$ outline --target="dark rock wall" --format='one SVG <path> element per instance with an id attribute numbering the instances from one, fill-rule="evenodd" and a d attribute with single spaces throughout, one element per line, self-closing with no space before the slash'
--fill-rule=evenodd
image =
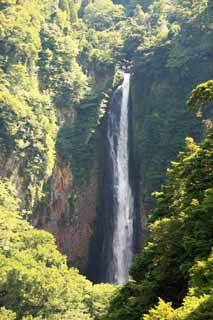
<path id="1" fill-rule="evenodd" d="M 108 269 L 109 263 L 112 258 L 112 253 L 113 219 L 114 221 L 113 212 L 113 177 L 112 164 L 110 160 L 110 156 L 109 143 L 107 138 L 108 122 L 108 111 L 104 118 L 98 134 L 98 145 L 97 143 L 98 151 L 99 174 L 98 187 L 98 194 L 97 203 L 96 220 L 94 226 L 94 231 L 92 240 L 90 246 L 90 252 L 88 270 L 87 274 L 90 279 L 95 282 L 106 282 L 108 279 Z M 113 108 L 119 123 L 120 108 L 122 93 L 121 91 L 117 91 L 114 95 L 110 104 L 109 108 Z"/>
<path id="2" fill-rule="evenodd" d="M 146 218 L 154 206 L 154 201 L 151 193 L 159 190 L 160 186 L 165 180 L 166 169 L 169 165 L 170 161 L 175 160 L 179 151 L 183 150 L 185 137 L 189 136 L 194 138 L 198 143 L 203 133 L 204 129 L 203 118 L 197 118 L 187 111 L 186 102 L 193 88 L 200 83 L 209 80 L 212 75 L 211 55 L 208 50 L 190 60 L 186 63 L 173 68 L 166 66 L 168 55 L 168 48 L 164 47 L 156 51 L 152 59 L 143 61 L 135 67 L 131 90 L 132 102 L 132 120 L 133 142 L 133 154 L 135 161 L 135 175 L 138 182 L 137 187 L 138 206 L 140 206 L 142 245 L 146 239 Z"/>

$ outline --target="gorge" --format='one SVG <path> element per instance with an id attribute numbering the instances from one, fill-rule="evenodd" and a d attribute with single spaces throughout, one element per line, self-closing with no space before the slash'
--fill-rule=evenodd
<path id="1" fill-rule="evenodd" d="M 213 210 L 212 175 L 212 104 L 213 96 L 212 33 L 213 2 L 206 0 L 0 0 L 0 320 L 177 320 L 212 320 L 212 214 Z"/>

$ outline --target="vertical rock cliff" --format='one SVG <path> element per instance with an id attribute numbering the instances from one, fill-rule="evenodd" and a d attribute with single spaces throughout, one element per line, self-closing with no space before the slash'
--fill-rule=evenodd
<path id="1" fill-rule="evenodd" d="M 67 257 L 70 265 L 78 267 L 82 273 L 86 272 L 88 256 L 89 254 L 89 246 L 96 210 L 96 198 L 97 182 L 95 167 L 93 170 L 90 180 L 87 185 L 74 189 L 72 172 L 70 163 L 57 157 L 53 175 L 50 184 L 50 198 L 46 208 L 46 212 L 41 215 L 38 221 L 35 221 L 36 225 L 54 234 L 59 248 Z"/>
<path id="2" fill-rule="evenodd" d="M 69 265 L 74 266 L 80 269 L 81 273 L 86 274 L 88 267 L 88 263 L 91 240 L 94 234 L 95 223 L 97 212 L 98 195 L 100 187 L 98 182 L 101 169 L 98 160 L 99 148 L 97 147 L 98 139 L 98 127 L 97 123 L 99 120 L 98 108 L 103 98 L 99 91 L 106 88 L 108 82 L 112 83 L 112 74 L 106 74 L 104 75 L 97 73 L 91 75 L 96 85 L 96 95 L 90 96 L 85 100 L 75 109 L 64 108 L 61 110 L 57 109 L 57 116 L 60 126 L 56 142 L 56 160 L 52 175 L 45 187 L 44 191 L 45 197 L 34 210 L 33 224 L 54 234 L 59 248 L 67 257 Z"/>

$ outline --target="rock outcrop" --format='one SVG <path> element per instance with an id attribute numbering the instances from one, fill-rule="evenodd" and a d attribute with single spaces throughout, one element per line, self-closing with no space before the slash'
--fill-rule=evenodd
<path id="1" fill-rule="evenodd" d="M 95 167 L 88 184 L 85 185 L 78 188 L 74 188 L 71 166 L 68 161 L 64 161 L 58 157 L 57 158 L 55 168 L 50 184 L 50 196 L 47 211 L 42 213 L 37 220 L 33 221 L 35 225 L 50 232 L 55 236 L 58 247 L 62 253 L 66 254 L 68 261 L 70 265 L 78 267 L 82 273 L 86 273 L 89 247 L 96 210 L 96 199 L 97 181 Z"/>

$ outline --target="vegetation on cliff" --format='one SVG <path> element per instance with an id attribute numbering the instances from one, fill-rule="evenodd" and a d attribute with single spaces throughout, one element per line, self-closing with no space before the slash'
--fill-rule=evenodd
<path id="1" fill-rule="evenodd" d="M 9 159 L 12 164 L 5 174 L 12 179 L 20 178 L 20 192 L 26 209 L 30 209 L 41 199 L 43 186 L 52 173 L 55 160 L 55 143 L 58 127 L 56 117 L 55 106 L 59 107 L 65 104 L 63 97 L 68 105 L 72 102 L 80 100 L 87 87 L 86 78 L 77 62 L 76 57 L 78 51 L 76 43 L 73 39 L 71 27 L 67 20 L 67 16 L 51 1 L 40 1 L 35 0 L 30 2 L 20 1 L 1 1 L 0 23 L 1 27 L 1 53 L 0 64 L 1 82 L 0 86 L 1 113 L 0 118 L 1 128 L 0 135 L 2 168 L 6 170 Z"/>
<path id="2" fill-rule="evenodd" d="M 138 47 L 135 52 L 134 74 L 132 78 L 133 134 L 133 149 L 137 172 L 141 206 L 141 210 L 146 213 L 156 205 L 151 196 L 152 192 L 159 189 L 161 184 L 165 181 L 165 173 L 170 161 L 175 159 L 179 151 L 184 149 L 184 137 L 191 136 L 199 143 L 202 136 L 203 128 L 202 119 L 196 117 L 187 110 L 185 102 L 188 98 L 192 89 L 200 83 L 205 82 L 212 78 L 213 71 L 211 62 L 212 42 L 212 31 L 211 18 L 213 13 L 210 1 L 207 7 L 200 7 L 201 1 L 193 1 L 193 11 L 191 1 L 171 1 L 169 7 L 163 11 L 169 32 L 167 36 L 157 41 L 158 37 L 152 37 L 156 41 L 148 47 Z"/>
<path id="3" fill-rule="evenodd" d="M 172 162 L 167 172 L 167 179 L 160 192 L 155 193 L 157 205 L 150 219 L 151 236 L 143 252 L 136 257 L 130 270 L 131 280 L 120 289 L 107 284 L 94 285 L 79 273 L 76 269 L 68 268 L 66 259 L 57 249 L 54 237 L 47 232 L 36 229 L 29 224 L 31 211 L 36 211 L 36 215 L 47 213 L 49 196 L 46 190 L 52 177 L 56 156 L 70 164 L 75 188 L 87 183 L 97 160 L 97 133 L 105 114 L 112 90 L 120 84 L 122 78 L 119 65 L 126 62 L 132 70 L 133 150 L 140 187 L 148 193 L 148 199 L 164 178 L 164 169 L 182 147 L 184 138 L 190 133 L 200 138 L 202 130 L 202 115 L 209 115 L 205 104 L 213 99 L 212 80 L 209 81 L 212 31 L 212 3 L 206 0 L 84 0 L 80 1 L 70 0 L 0 0 L 0 320 L 99 320 L 103 319 L 112 320 L 209 320 L 213 319 L 212 280 L 212 213 L 213 209 L 212 170 L 212 153 L 213 133 L 210 119 L 206 123 L 209 129 L 202 143 L 198 144 L 191 138 L 185 139 L 185 151 L 180 152 L 177 160 Z M 196 87 L 188 101 L 189 110 L 199 115 L 201 120 L 195 120 L 185 108 L 184 103 L 193 86 L 202 81 L 206 81 Z M 150 201 L 144 201 L 144 209 L 150 208 Z M 38 212 L 43 199 L 44 203 L 42 212 Z M 74 193 L 69 198 L 70 202 L 75 197 Z M 138 198 L 143 197 L 138 189 Z M 71 203 L 69 210 L 74 210 Z"/>

